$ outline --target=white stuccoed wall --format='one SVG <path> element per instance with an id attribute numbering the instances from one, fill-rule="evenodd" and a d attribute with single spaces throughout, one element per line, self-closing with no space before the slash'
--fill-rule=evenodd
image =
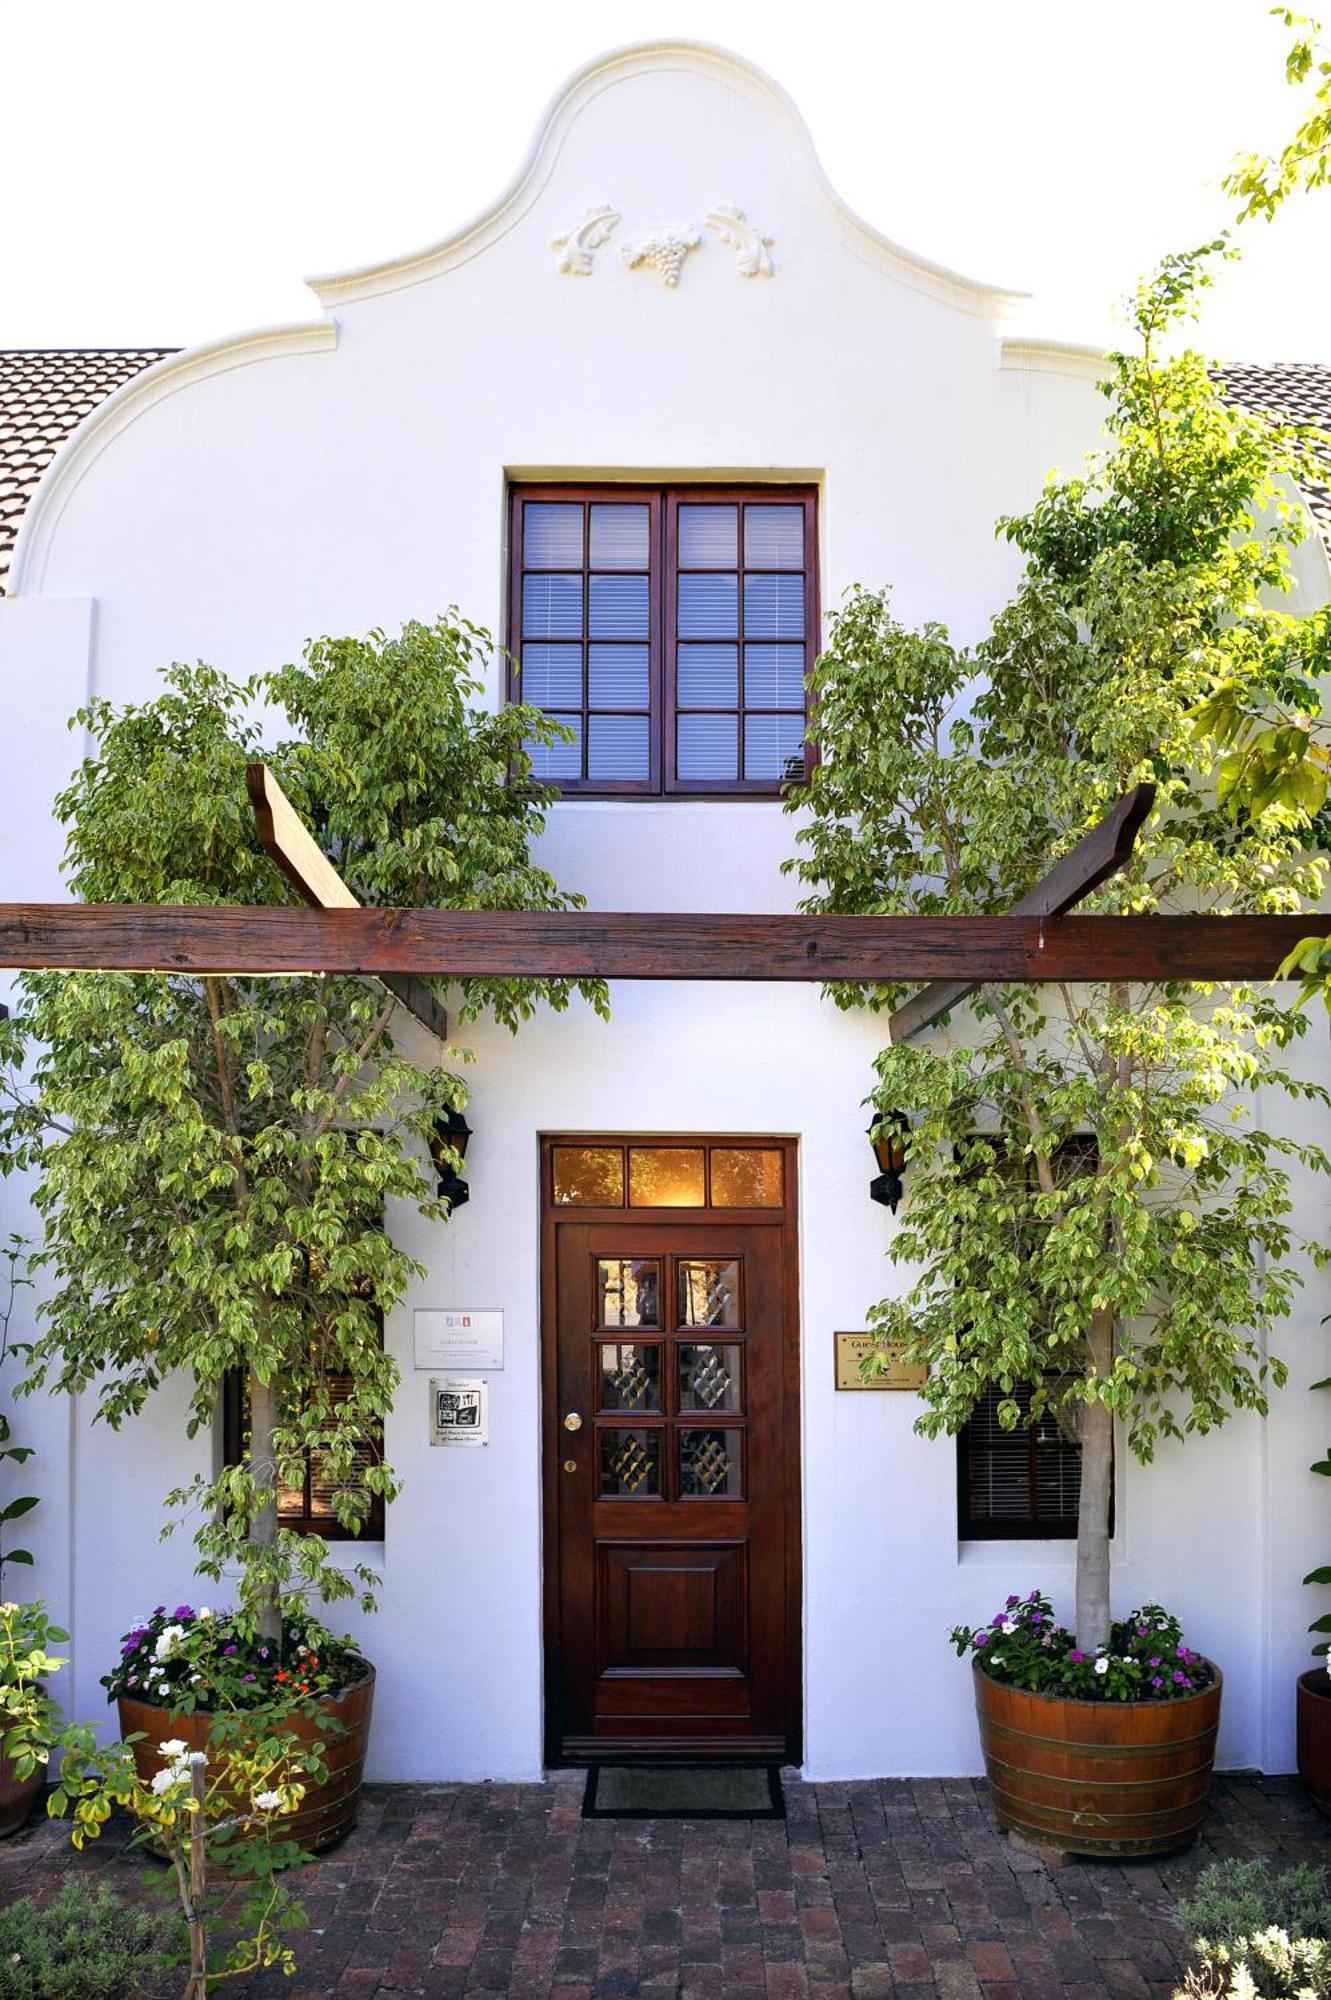
<path id="1" fill-rule="evenodd" d="M 63 721 L 89 688 L 118 700 L 147 697 L 163 664 L 202 657 L 238 674 L 291 658 L 307 635 L 431 617 L 450 603 L 502 632 L 505 482 L 512 476 L 815 478 L 820 484 L 823 606 L 853 582 L 891 582 L 903 618 L 942 617 L 962 639 L 978 637 L 1015 573 L 992 520 L 1029 503 L 1051 464 L 1074 465 L 1097 434 L 1094 358 L 1003 336 L 1004 297 L 909 259 L 847 213 L 824 186 L 794 109 L 766 78 L 715 50 L 667 46 L 608 57 L 569 85 L 508 196 L 449 244 L 380 271 L 317 284 L 325 318 L 180 357 L 127 386 L 63 452 L 29 514 L 0 628 L 8 725 L 0 749 L 4 898 L 57 893 L 49 801 L 76 752 Z M 608 1027 L 580 1006 L 509 1036 L 486 1025 L 473 1032 L 471 1202 L 447 1228 L 404 1214 L 396 1225 L 431 1273 L 387 1329 L 405 1378 L 386 1444 L 406 1488 L 390 1519 L 380 1615 L 362 1629 L 381 1671 L 372 1771 L 379 1778 L 529 1776 L 541 1767 L 537 1133 L 553 1129 L 716 1130 L 800 1135 L 807 1767 L 816 1776 L 970 1771 L 979 1767 L 967 1672 L 945 1649 L 945 1629 L 1038 1582 L 1070 1612 L 1069 1545 L 957 1547 L 952 1446 L 916 1438 L 912 1397 L 835 1394 L 830 1339 L 896 1280 L 883 1260 L 892 1220 L 868 1202 L 863 1104 L 882 1030 L 799 987 L 618 985 Z M 1306 1594 L 1296 1580 L 1325 1553 L 1323 1487 L 1303 1469 L 1325 1442 L 1320 1400 L 1289 1392 L 1267 1430 L 1253 1420 L 1119 1474 L 1118 1603 L 1163 1598 L 1228 1672 L 1222 1762 L 1287 1769 Z M 75 1708 L 94 1715 L 119 1633 L 148 1605 L 196 1591 L 186 1536 L 160 1543 L 161 1495 L 208 1459 L 185 1441 L 177 1389 L 119 1437 L 104 1433 L 57 1403 L 23 1406 L 28 1433 L 40 1441 L 42 1587 L 76 1622 Z M 794 829 L 776 806 L 715 802 L 562 805 L 552 813 L 542 858 L 599 909 L 792 909 L 796 889 L 778 871 Z M 411 1372 L 411 1306 L 502 1305 L 507 1315 L 506 1368 L 492 1380 L 490 1449 L 456 1454 L 427 1448 L 425 1377 Z M 692 225 L 716 202 L 736 204 L 773 241 L 774 277 L 746 279 L 710 230 L 673 291 L 620 263 L 618 246 L 665 222 Z M 589 278 L 561 276 L 549 241 L 603 201 L 624 217 Z M 1302 1383 L 1328 1371 L 1314 1290 L 1284 1345 Z M 1319 1022 L 1302 1061 L 1325 1075 L 1326 1034 Z M 1325 562 L 1308 558 L 1309 591 L 1325 593 Z M 1309 1229 L 1323 1226 L 1326 1197 L 1310 1190 Z"/>

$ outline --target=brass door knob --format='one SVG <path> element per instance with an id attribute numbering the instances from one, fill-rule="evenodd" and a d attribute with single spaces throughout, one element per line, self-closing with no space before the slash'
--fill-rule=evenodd
<path id="1" fill-rule="evenodd" d="M 582 1426 L 582 1417 L 576 1412 L 569 1412 L 563 1419 L 564 1428 L 570 1432 L 577 1432 Z"/>

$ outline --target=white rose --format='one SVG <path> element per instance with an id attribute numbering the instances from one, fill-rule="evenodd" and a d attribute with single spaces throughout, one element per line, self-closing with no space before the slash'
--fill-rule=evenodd
<path id="1" fill-rule="evenodd" d="M 283 1799 L 281 1793 L 277 1791 L 263 1791 L 255 1794 L 252 1801 L 254 1810 L 262 1813 L 275 1812 L 281 1809 L 283 1805 Z"/>
<path id="2" fill-rule="evenodd" d="M 180 1781 L 180 1775 L 178 1767 L 172 1766 L 158 1771 L 151 1781 L 151 1788 L 155 1795 L 160 1796 L 164 1794 Z"/>
<path id="3" fill-rule="evenodd" d="M 183 1627 L 177 1623 L 164 1629 L 155 1643 L 154 1656 L 159 1661 L 169 1658 L 184 1635 Z"/>
<path id="4" fill-rule="evenodd" d="M 167 1760 L 172 1761 L 185 1757 L 187 1753 L 188 1747 L 182 1739 L 170 1739 L 163 1742 L 160 1746 L 161 1753 Z"/>
<path id="5" fill-rule="evenodd" d="M 1107 1672 L 1110 1664 L 1108 1658 L 1102 1656 L 1096 1660 L 1094 1669 L 1097 1674 L 1103 1674 Z"/>

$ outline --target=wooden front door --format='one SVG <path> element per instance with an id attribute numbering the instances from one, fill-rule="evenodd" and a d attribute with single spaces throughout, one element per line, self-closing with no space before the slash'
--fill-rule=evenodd
<path id="1" fill-rule="evenodd" d="M 800 1739 L 797 1354 L 793 1141 L 580 1141 L 545 1146 L 546 1230 L 547 1753 L 551 1760 L 672 1754 L 798 1758 Z"/>

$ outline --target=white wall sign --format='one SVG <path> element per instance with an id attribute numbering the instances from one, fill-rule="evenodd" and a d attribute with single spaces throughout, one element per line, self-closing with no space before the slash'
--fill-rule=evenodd
<path id="1" fill-rule="evenodd" d="M 416 1369 L 502 1369 L 504 1365 L 504 1315 L 501 1309 L 445 1309 L 421 1308 L 414 1311 L 414 1365 Z"/>
<path id="2" fill-rule="evenodd" d="M 430 1382 L 430 1444 L 449 1446 L 488 1446 L 488 1383 L 482 1378 L 448 1378 L 443 1380 L 432 1378 Z"/>

